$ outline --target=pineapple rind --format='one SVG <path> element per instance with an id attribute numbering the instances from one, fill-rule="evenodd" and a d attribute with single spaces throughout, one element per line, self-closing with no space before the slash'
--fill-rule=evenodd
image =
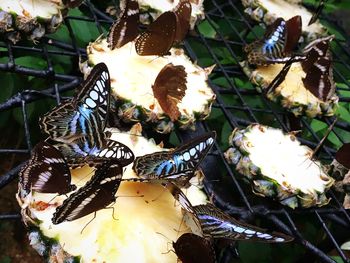
<path id="1" fill-rule="evenodd" d="M 110 50 L 107 43 L 106 39 L 99 39 L 87 46 L 88 62 L 88 67 L 101 62 L 107 63 L 111 76 L 112 95 L 116 100 L 118 107 L 118 116 L 125 122 L 141 122 L 153 127 L 158 133 L 169 133 L 176 127 L 183 129 L 194 129 L 196 120 L 204 120 L 210 113 L 212 104 L 215 99 L 215 95 L 207 83 L 207 78 L 210 70 L 202 68 L 191 62 L 182 49 L 172 48 L 170 56 L 156 57 L 158 56 L 138 56 L 135 50 L 134 43 L 131 42 L 119 49 Z M 156 77 L 163 66 L 169 63 L 176 65 L 183 65 L 187 73 L 187 88 L 186 93 L 181 102 L 178 103 L 179 110 L 181 115 L 177 121 L 173 122 L 170 119 L 163 111 L 156 100 L 153 95 L 152 86 Z M 90 68 L 83 65 L 82 70 L 86 75 Z M 114 61 L 123 61 L 123 63 L 117 63 Z"/>
<path id="2" fill-rule="evenodd" d="M 313 14 L 301 5 L 302 1 L 296 0 L 242 0 L 242 3 L 245 8 L 245 12 L 254 20 L 258 22 L 263 22 L 267 25 L 272 24 L 279 16 L 287 20 L 296 15 L 301 15 L 302 19 L 302 34 L 305 39 L 305 42 L 308 43 L 314 40 L 319 37 L 327 34 L 327 29 L 323 26 L 317 20 L 313 25 L 307 26 L 310 19 Z"/>
<path id="3" fill-rule="evenodd" d="M 337 109 L 339 97 L 335 94 L 327 101 L 322 101 L 315 97 L 312 93 L 305 89 L 302 82 L 302 78 L 306 75 L 302 70 L 300 63 L 296 62 L 292 66 L 286 77 L 288 82 L 284 81 L 272 92 L 266 95 L 270 100 L 280 104 L 291 112 L 296 116 L 306 115 L 308 117 L 313 118 L 317 116 L 333 116 Z M 261 92 L 268 87 L 271 82 L 281 69 L 283 68 L 284 64 L 275 64 L 267 66 L 261 66 L 256 69 L 250 68 L 248 61 L 242 61 L 240 64 L 244 72 L 255 86 L 258 92 Z M 297 98 L 293 93 L 294 89 L 296 94 L 298 94 Z"/>
<path id="4" fill-rule="evenodd" d="M 39 39 L 47 33 L 53 33 L 63 21 L 63 17 L 67 12 L 67 6 L 65 6 L 64 1 L 59 1 L 33 0 L 28 0 L 24 1 L 12 1 L 10 5 L 5 1 L 0 1 L 0 34 L 14 43 L 18 42 L 25 35 L 29 40 L 35 41 Z M 35 8 L 36 5 L 45 5 L 45 7 Z M 45 12 L 46 8 L 50 11 Z"/>
<path id="5" fill-rule="evenodd" d="M 310 188 L 310 183 L 304 189 L 296 187 L 295 182 L 280 181 L 280 178 L 272 178 L 266 173 L 268 169 L 260 167 L 253 163 L 248 145 L 251 143 L 248 138 L 259 131 L 265 132 L 269 132 L 276 129 L 257 124 L 253 124 L 242 130 L 235 129 L 229 137 L 229 142 L 231 146 L 225 153 L 225 157 L 229 163 L 234 164 L 238 172 L 243 175 L 246 180 L 250 183 L 255 194 L 262 196 L 274 198 L 283 204 L 292 208 L 300 207 L 305 208 L 313 206 L 322 206 L 328 204 L 329 200 L 325 194 L 326 190 L 330 188 L 334 182 L 332 178 L 325 174 L 325 168 L 318 162 L 314 162 L 322 170 L 318 176 L 320 181 L 316 183 L 313 189 Z M 291 140 L 293 144 L 298 145 L 292 147 L 299 147 L 298 151 L 304 152 L 305 156 L 307 156 L 312 153 L 312 150 L 305 146 L 300 145 L 296 140 L 293 135 L 284 135 L 286 141 Z"/>
<path id="6" fill-rule="evenodd" d="M 169 240 L 175 241 L 181 233 L 190 231 L 188 227 L 181 222 L 183 217 L 180 205 L 176 204 L 172 195 L 161 186 L 156 184 L 132 182 L 122 182 L 118 190 L 114 216 L 118 219 L 113 219 L 111 209 L 104 209 L 97 211 L 96 217 L 90 224 L 86 225 L 93 218 L 93 214 L 81 218 L 76 220 L 55 225 L 51 224 L 51 218 L 56 206 L 62 203 L 65 197 L 52 194 L 44 194 L 34 193 L 31 202 L 27 200 L 19 200 L 22 210 L 23 219 L 26 223 L 34 226 L 31 230 L 31 243 L 40 254 L 46 256 L 48 262 L 72 262 L 80 256 L 80 262 L 141 262 L 177 262 L 175 253 L 167 253 Z M 141 125 L 135 125 L 129 134 L 121 133 L 114 129 L 109 129 L 112 135 L 111 139 L 117 140 L 129 146 L 136 156 L 147 154 L 155 151 L 166 150 L 155 144 L 152 139 L 148 140 L 140 135 Z M 80 187 L 87 181 L 92 174 L 92 168 L 84 167 L 77 170 L 72 170 L 72 183 Z M 204 193 L 195 186 L 183 190 L 194 205 L 206 203 L 207 199 Z M 137 177 L 129 165 L 123 173 L 123 178 Z M 42 200 L 44 209 L 39 205 Z M 86 226 L 82 234 L 81 229 Z M 135 249 L 139 253 L 134 253 Z M 50 202 L 49 206 L 45 205 Z"/>

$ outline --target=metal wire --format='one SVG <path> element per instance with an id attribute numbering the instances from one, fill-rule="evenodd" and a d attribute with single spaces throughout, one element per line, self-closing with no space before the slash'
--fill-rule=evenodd
<path id="1" fill-rule="evenodd" d="M 254 25 L 244 14 L 240 1 L 228 1 L 208 0 L 205 19 L 208 25 L 215 31 L 215 35 L 211 38 L 203 36 L 199 27 L 195 27 L 195 32 L 188 37 L 184 43 L 185 50 L 191 59 L 201 65 L 197 47 L 202 46 L 201 52 L 207 52 L 216 68 L 210 76 L 209 83 L 216 94 L 217 98 L 213 108 L 222 114 L 232 129 L 245 126 L 255 122 L 266 124 L 266 118 L 285 131 L 289 131 L 289 127 L 285 120 L 288 119 L 288 113 L 271 102 L 253 89 L 242 89 L 235 83 L 234 78 L 247 79 L 237 63 L 242 59 L 240 51 L 245 44 L 246 36 L 252 32 Z M 216 203 L 228 213 L 253 222 L 262 218 L 269 221 L 279 230 L 294 236 L 297 242 L 302 245 L 315 260 L 326 262 L 334 262 L 328 255 L 330 251 L 335 250 L 336 254 L 345 262 L 350 261 L 340 248 L 344 238 L 334 232 L 349 232 L 350 226 L 350 213 L 344 209 L 334 193 L 330 192 L 332 199 L 331 204 L 323 208 L 302 209 L 292 210 L 277 204 L 270 200 L 256 198 L 238 178 L 236 173 L 226 161 L 223 155 L 223 149 L 217 143 L 214 150 L 207 158 L 202 167 L 207 177 L 206 190 Z M 0 114 L 16 108 L 21 108 L 24 124 L 24 133 L 27 149 L 6 148 L 0 150 L 0 154 L 9 154 L 22 155 L 30 152 L 32 143 L 27 114 L 27 104 L 36 103 L 45 98 L 54 98 L 59 104 L 63 92 L 74 89 L 81 81 L 81 75 L 72 75 L 55 72 L 52 62 L 52 56 L 59 55 L 77 61 L 81 57 L 86 57 L 84 46 L 79 46 L 71 22 L 85 22 L 94 23 L 99 33 L 103 33 L 103 24 L 111 24 L 114 20 L 97 8 L 89 1 L 85 1 L 84 6 L 87 15 L 83 17 L 69 16 L 65 18 L 65 26 L 68 31 L 70 43 L 63 42 L 48 36 L 44 37 L 38 46 L 26 45 L 16 45 L 6 42 L 0 42 L 0 57 L 7 57 L 7 63 L 0 63 L 0 71 L 50 80 L 51 85 L 40 91 L 31 89 L 23 91 L 10 97 L 0 104 Z M 334 54 L 335 66 L 334 73 L 335 79 L 345 84 L 339 90 L 350 91 L 349 81 L 346 76 L 350 76 L 350 54 L 347 42 L 349 38 L 345 35 L 345 40 L 335 40 L 333 48 L 341 50 L 340 54 Z M 315 244 L 305 238 L 296 221 L 298 217 L 307 215 L 326 237 L 326 246 Z M 45 59 L 47 67 L 43 70 L 17 65 L 15 59 L 18 52 L 31 56 L 41 55 Z M 306 118 L 301 118 L 300 123 L 304 130 L 310 134 L 309 139 L 299 138 L 303 143 L 313 147 L 322 139 L 310 124 L 310 120 Z M 176 133 L 183 141 L 199 133 L 217 128 L 210 124 L 210 119 L 206 122 L 197 123 L 195 132 L 189 131 Z M 0 177 L 0 190 L 16 178 L 22 163 Z M 335 136 L 343 143 L 342 132 L 350 132 L 350 124 L 338 119 L 333 130 Z M 334 157 L 335 149 L 325 146 L 321 148 L 323 158 L 330 160 Z M 12 220 L 19 219 L 21 215 L 9 212 L 0 215 L 0 220 Z M 252 106 L 248 102 L 253 98 L 260 98 L 264 108 Z M 218 25 L 223 23 L 228 26 L 231 32 L 223 32 Z M 227 85 L 216 84 L 215 80 L 220 77 L 224 79 Z M 222 63 L 225 54 L 232 59 L 232 63 Z M 333 122 L 333 118 L 321 118 L 328 126 Z M 216 51 L 217 46 L 226 52 L 222 57 Z M 340 101 L 349 102 L 349 97 L 340 96 Z M 228 103 L 227 97 L 232 98 L 236 103 Z M 222 167 L 223 171 L 218 175 L 218 166 Z M 218 182 L 225 179 L 224 185 Z"/>

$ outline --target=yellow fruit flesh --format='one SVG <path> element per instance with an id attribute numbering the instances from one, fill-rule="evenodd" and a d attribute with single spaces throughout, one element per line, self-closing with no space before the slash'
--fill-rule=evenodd
<path id="1" fill-rule="evenodd" d="M 187 88 L 186 93 L 182 100 L 177 105 L 182 116 L 194 119 L 195 112 L 203 113 L 208 106 L 208 101 L 212 101 L 215 95 L 206 82 L 207 78 L 207 71 L 194 64 L 184 55 L 184 51 L 180 49 L 171 49 L 172 55 L 160 57 L 156 56 L 141 56 L 137 55 L 133 41 L 118 49 L 110 50 L 105 40 L 101 40 L 90 44 L 88 48 L 89 62 L 95 64 L 102 62 L 106 63 L 110 72 L 112 91 L 117 97 L 129 100 L 134 104 L 139 105 L 150 110 L 156 115 L 164 113 L 159 104 L 153 95 L 152 86 L 158 74 L 163 67 L 169 63 L 176 65 L 184 65 L 187 75 Z"/>
<path id="2" fill-rule="evenodd" d="M 51 19 L 52 16 L 58 13 L 62 6 L 61 1 L 34 0 L 12 0 L 10 1 L 0 1 L 0 9 L 7 12 L 12 13 L 29 18 L 33 18 L 38 17 L 47 19 Z"/>

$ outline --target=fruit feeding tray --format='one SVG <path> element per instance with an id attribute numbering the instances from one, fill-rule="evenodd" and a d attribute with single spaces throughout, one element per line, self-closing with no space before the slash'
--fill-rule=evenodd
<path id="1" fill-rule="evenodd" d="M 350 251 L 342 250 L 341 245 L 350 240 L 350 213 L 343 205 L 334 188 L 327 192 L 330 202 L 322 207 L 291 209 L 271 199 L 255 195 L 235 169 L 223 156 L 229 146 L 228 137 L 235 128 L 244 128 L 254 122 L 279 128 L 285 132 L 301 130 L 296 136 L 302 143 L 313 149 L 317 147 L 329 128 L 333 127 L 317 154 L 318 159 L 327 164 L 331 163 L 337 150 L 341 145 L 350 141 L 350 37 L 325 9 L 320 16 L 321 22 L 330 33 L 335 35 L 331 48 L 334 66 L 334 78 L 339 98 L 339 106 L 335 116 L 309 118 L 305 116 L 296 117 L 276 103 L 269 100 L 261 93 L 257 91 L 244 73 L 240 63 L 245 57 L 242 47 L 262 35 L 263 29 L 260 25 L 246 14 L 240 0 L 204 0 L 205 18 L 197 23 L 184 40 L 183 45 L 186 54 L 201 67 L 215 66 L 208 78 L 208 83 L 216 96 L 210 116 L 203 121 L 198 121 L 195 126 L 196 130 L 176 130 L 169 135 L 159 134 L 150 130 L 145 131 L 149 137 L 154 137 L 157 142 L 163 141 L 169 146 L 185 141 L 205 132 L 215 130 L 217 134 L 216 143 L 201 166 L 205 176 L 204 183 L 206 192 L 211 201 L 230 215 L 246 222 L 293 236 L 295 240 L 291 243 L 278 245 L 239 241 L 225 248 L 219 256 L 219 262 L 282 262 L 286 257 L 291 262 L 350 262 Z M 0 227 L 10 224 L 19 225 L 21 217 L 15 197 L 17 189 L 18 173 L 28 158 L 33 145 L 40 139 L 38 121 L 38 117 L 51 109 L 63 99 L 73 95 L 72 91 L 80 84 L 83 78 L 79 68 L 79 62 L 87 59 L 86 46 L 102 34 L 106 34 L 114 19 L 106 10 L 107 6 L 98 1 L 85 0 L 79 8 L 71 9 L 65 17 L 64 23 L 55 33 L 46 35 L 36 42 L 23 40 L 15 44 L 9 41 L 0 40 L 0 81 L 2 89 L 0 97 L 0 127 L 2 135 L 0 142 L 1 168 L 0 189 Z M 7 259 L 1 257 L 9 249 L 0 247 L 0 259 Z M 118 123 L 118 118 L 110 117 L 109 124 Z M 317 6 L 309 5 L 310 11 L 315 11 Z M 109 1 L 118 8 L 120 6 L 114 1 Z"/>

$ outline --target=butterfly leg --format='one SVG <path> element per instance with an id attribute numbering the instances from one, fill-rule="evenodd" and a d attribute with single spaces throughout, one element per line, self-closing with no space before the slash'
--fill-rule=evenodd
<path id="1" fill-rule="evenodd" d="M 84 230 L 96 217 L 96 210 L 94 213 L 94 217 L 84 226 L 80 233 L 81 234 L 82 234 Z"/>
<path id="2" fill-rule="evenodd" d="M 112 209 L 112 218 L 117 221 L 119 220 L 116 218 L 115 217 L 114 211 L 115 212 L 114 206 L 115 202 L 114 202 L 110 205 L 112 206 L 105 207 L 105 209 Z"/>

